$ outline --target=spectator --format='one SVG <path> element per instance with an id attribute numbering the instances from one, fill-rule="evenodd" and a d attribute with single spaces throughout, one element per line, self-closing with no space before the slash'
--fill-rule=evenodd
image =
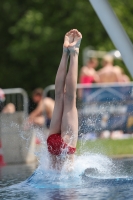
<path id="1" fill-rule="evenodd" d="M 114 70 L 116 71 L 117 74 L 118 72 L 119 82 L 123 82 L 128 83 L 130 82 L 130 78 L 125 74 L 123 69 L 119 66 L 114 66 Z"/>
<path id="2" fill-rule="evenodd" d="M 0 87 L 0 113 L 2 111 L 4 106 L 5 96 L 4 92 Z"/>
<path id="3" fill-rule="evenodd" d="M 33 110 L 30 114 L 28 118 L 28 124 L 31 124 L 35 126 L 43 127 L 45 125 L 48 129 L 50 125 L 50 124 L 53 111 L 54 107 L 54 100 L 50 98 L 46 97 L 45 98 L 41 100 L 38 104 L 38 105 L 35 110 Z"/>
<path id="4" fill-rule="evenodd" d="M 98 65 L 98 60 L 95 58 L 90 58 L 87 63 L 86 66 L 83 66 L 80 71 L 80 73 L 79 82 L 83 84 L 89 84 L 89 83 L 91 84 L 95 82 L 97 82 L 97 74 L 95 69 Z"/>
<path id="5" fill-rule="evenodd" d="M 2 113 L 14 113 L 16 110 L 15 105 L 12 103 L 8 103 L 5 107 L 4 105 L 4 109 L 3 107 Z"/>
<path id="6" fill-rule="evenodd" d="M 112 56 L 108 55 L 106 55 L 103 57 L 102 64 L 103 68 L 98 71 L 99 81 L 99 83 L 108 83 L 119 82 L 119 75 L 114 68 L 113 64 L 113 60 L 114 61 Z"/>
<path id="7" fill-rule="evenodd" d="M 36 110 L 36 108 L 38 104 L 42 99 L 43 95 L 43 89 L 41 88 L 35 88 L 37 89 L 33 90 L 31 99 L 29 101 L 29 115 L 35 108 Z"/>
<path id="8" fill-rule="evenodd" d="M 86 66 L 83 66 L 80 71 L 79 79 L 79 83 L 84 84 L 91 84 L 97 82 L 98 82 L 98 76 L 96 72 L 96 70 L 95 70 L 98 65 L 98 60 L 95 58 L 90 58 L 87 63 Z M 79 93 L 79 98 L 83 97 L 82 96 L 82 89 L 79 89 L 78 95 Z"/>
<path id="9" fill-rule="evenodd" d="M 5 96 L 4 92 L 0 87 L 0 112 L 5 113 L 13 113 L 17 110 L 16 109 L 13 103 L 7 103 L 9 104 L 5 105 Z"/>

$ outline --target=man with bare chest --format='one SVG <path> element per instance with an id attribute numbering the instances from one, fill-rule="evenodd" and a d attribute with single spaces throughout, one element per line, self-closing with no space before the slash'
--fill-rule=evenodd
<path id="1" fill-rule="evenodd" d="M 119 79 L 118 74 L 114 68 L 113 63 L 113 57 L 109 55 L 108 55 L 104 56 L 102 63 L 103 67 L 103 68 L 98 71 L 99 81 L 99 83 L 108 83 L 119 82 Z"/>

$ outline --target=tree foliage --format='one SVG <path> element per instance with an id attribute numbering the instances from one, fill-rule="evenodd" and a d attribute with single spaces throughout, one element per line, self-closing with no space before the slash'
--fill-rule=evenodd
<path id="1" fill-rule="evenodd" d="M 36 87 L 46 87 L 47 85 L 54 84 L 55 75 L 59 64 L 62 51 L 62 46 L 64 35 L 66 32 L 72 28 L 77 28 L 83 33 L 83 37 L 79 62 L 79 67 L 82 67 L 82 50 L 87 46 L 92 46 L 98 50 L 110 50 L 115 48 L 103 27 L 91 5 L 88 0 L 70 0 L 72 1 L 64 0 L 55 1 L 51 0 L 48 1 L 44 0 L 22 0 L 24 1 L 16 0 L 0 0 L 0 35 L 1 33 L 0 42 L 0 87 L 7 88 L 21 87 L 29 92 Z M 132 14 L 133 6 L 129 0 L 116 1 L 110 0 L 110 2 L 131 39 L 133 38 L 132 31 Z"/>

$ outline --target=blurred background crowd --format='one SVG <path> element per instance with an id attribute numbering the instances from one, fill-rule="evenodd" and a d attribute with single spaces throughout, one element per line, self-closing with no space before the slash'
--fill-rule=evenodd
<path id="1" fill-rule="evenodd" d="M 62 43 L 64 34 L 71 28 L 77 28 L 82 32 L 83 38 L 81 46 L 79 61 L 79 78 L 78 83 L 91 85 L 95 83 L 97 84 L 116 83 L 128 83 L 133 80 L 122 60 L 115 60 L 113 56 L 107 54 L 100 59 L 96 57 L 89 58 L 86 63 L 83 64 L 83 59 L 82 52 L 86 47 L 90 46 L 94 49 L 108 52 L 109 51 L 115 48 L 99 19 L 96 15 L 89 1 L 73 0 L 69 3 L 68 0 L 58 0 L 58 2 L 50 0 L 49 1 L 41 0 L 25 0 L 21 2 L 16 0 L 11 1 L 7 0 L 1 0 L 0 5 L 0 13 L 1 17 L 0 24 L 0 31 L 1 35 L 0 40 L 0 106 L 0 112 L 5 113 L 13 113 L 17 110 L 13 103 L 5 104 L 5 95 L 2 89 L 9 88 L 22 88 L 27 92 L 29 97 L 28 112 L 28 117 L 27 122 L 36 126 L 43 127 L 44 123 L 48 129 L 49 127 L 54 105 L 54 99 L 49 97 L 43 97 L 43 91 L 45 87 L 54 83 L 55 74 L 59 64 L 60 54 L 62 50 Z M 132 41 L 133 35 L 131 30 L 133 5 L 131 4 L 129 0 L 120 2 L 109 0 L 109 1 L 125 29 Z M 79 89 L 77 97 L 82 100 L 82 89 Z"/>
<path id="2" fill-rule="evenodd" d="M 38 87 L 44 88 L 49 85 L 54 84 L 54 79 L 59 63 L 62 46 L 61 46 L 63 39 L 65 33 L 72 28 L 76 28 L 82 32 L 83 38 L 80 50 L 79 63 L 79 68 L 81 68 L 83 64 L 82 53 L 84 48 L 91 45 L 94 49 L 104 51 L 109 51 L 116 48 L 112 42 L 91 5 L 88 1 L 74 0 L 69 1 L 67 0 L 59 0 L 58 3 L 51 0 L 48 1 L 44 0 L 25 0 L 21 2 L 17 0 L 10 1 L 8 0 L 1 0 L 0 3 L 0 43 L 0 88 L 24 88 L 30 96 L 33 90 Z M 132 14 L 133 6 L 129 0 L 125 1 L 119 1 L 109 0 L 110 3 L 131 40 L 133 40 L 132 28 Z M 130 75 L 123 62 L 119 63 L 115 61 L 114 65 L 120 65 L 127 75 L 130 76 Z"/>

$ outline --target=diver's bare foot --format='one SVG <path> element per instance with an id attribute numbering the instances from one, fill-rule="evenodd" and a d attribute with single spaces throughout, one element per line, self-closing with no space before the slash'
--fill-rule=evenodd
<path id="1" fill-rule="evenodd" d="M 65 52 L 74 53 L 78 53 L 79 51 L 80 43 L 82 38 L 82 34 L 76 29 L 73 29 L 71 30 L 67 33 L 66 34 L 64 38 L 63 51 Z"/>
<path id="2" fill-rule="evenodd" d="M 70 44 L 69 42 L 68 49 L 70 53 L 74 53 L 72 52 L 76 53 L 79 53 L 79 49 L 82 37 L 82 35 L 77 29 L 73 29 L 71 32 L 73 35 L 73 40 Z"/>
<path id="3" fill-rule="evenodd" d="M 70 32 L 67 32 L 64 38 L 63 50 L 64 52 L 68 52 L 68 47 L 70 44 L 71 43 L 74 41 L 74 36 L 72 30 L 68 31 Z"/>
<path id="4" fill-rule="evenodd" d="M 67 48 L 70 44 L 71 43 L 74 41 L 74 34 L 73 30 L 75 29 L 71 30 L 68 32 L 66 34 L 64 38 L 64 42 L 63 47 L 66 47 Z"/>

